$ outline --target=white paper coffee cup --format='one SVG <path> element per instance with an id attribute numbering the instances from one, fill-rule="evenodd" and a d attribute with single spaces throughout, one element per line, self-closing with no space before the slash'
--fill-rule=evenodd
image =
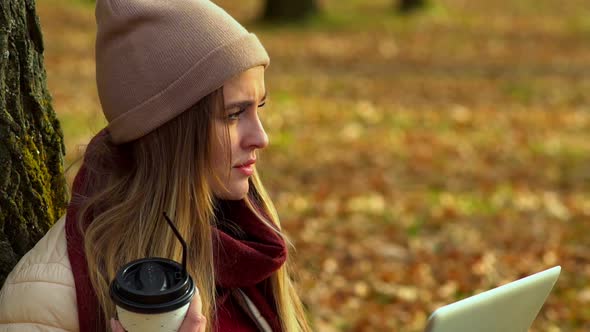
<path id="1" fill-rule="evenodd" d="M 165 331 L 176 332 L 182 324 L 193 297 L 197 292 L 195 284 L 187 271 L 187 245 L 169 217 L 164 212 L 163 215 L 183 247 L 183 254 L 182 265 L 170 259 L 158 257 L 151 257 L 135 260 L 120 268 L 110 286 L 110 296 L 116 306 L 118 320 L 128 332 L 150 332 Z"/>
<path id="2" fill-rule="evenodd" d="M 119 321 L 126 331 L 131 332 L 177 332 L 179 329 L 187 313 L 190 303 L 173 311 L 163 313 L 153 314 L 136 313 L 117 306 L 116 308 Z"/>
<path id="3" fill-rule="evenodd" d="M 110 295 L 116 306 L 118 319 L 125 329 L 130 332 L 170 331 L 175 332 L 179 329 L 185 317 L 191 301 L 196 292 L 196 288 L 191 277 L 186 272 L 181 265 L 174 261 L 168 259 L 151 257 L 134 261 L 126 265 L 119 270 L 110 287 Z"/>

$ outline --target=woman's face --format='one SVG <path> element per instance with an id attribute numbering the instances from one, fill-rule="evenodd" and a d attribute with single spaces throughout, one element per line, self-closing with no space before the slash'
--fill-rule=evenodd
<path id="1" fill-rule="evenodd" d="M 213 174 L 209 178 L 209 183 L 215 196 L 222 199 L 237 200 L 244 198 L 249 190 L 249 178 L 253 173 L 256 160 L 256 151 L 265 148 L 268 144 L 268 137 L 260 121 L 258 111 L 265 104 L 266 94 L 264 78 L 264 66 L 258 66 L 245 71 L 225 83 L 223 89 L 225 110 L 215 117 L 214 124 L 217 137 L 212 138 L 212 158 Z M 230 137 L 225 138 L 223 133 L 227 130 Z"/>

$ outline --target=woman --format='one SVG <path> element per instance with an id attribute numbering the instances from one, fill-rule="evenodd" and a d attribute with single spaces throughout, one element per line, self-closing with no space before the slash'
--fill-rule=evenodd
<path id="1" fill-rule="evenodd" d="M 156 0 L 98 0 L 96 6 L 97 33 L 96 48 L 97 87 L 103 111 L 110 124 L 93 138 L 86 150 L 83 164 L 74 182 L 72 198 L 67 213 L 19 263 L 8 278 L 0 295 L 0 329 L 21 328 L 62 331 L 104 331 L 108 325 L 115 331 L 123 330 L 115 318 L 115 309 L 108 292 L 108 286 L 121 266 L 134 259 L 155 256 L 181 260 L 181 247 L 161 216 L 164 211 L 171 217 L 190 247 L 188 269 L 199 290 L 193 301 L 181 331 L 309 331 L 309 326 L 288 274 L 286 246 L 275 210 L 258 177 L 255 166 L 258 151 L 266 147 L 269 141 L 257 114 L 266 101 L 264 71 L 269 62 L 268 55 L 256 37 L 249 33 L 224 11 L 209 1 L 195 0 L 162 1 Z"/>

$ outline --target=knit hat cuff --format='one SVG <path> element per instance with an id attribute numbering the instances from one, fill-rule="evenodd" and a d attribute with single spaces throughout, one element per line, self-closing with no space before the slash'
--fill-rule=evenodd
<path id="1" fill-rule="evenodd" d="M 255 34 L 249 33 L 231 42 L 225 44 L 213 50 L 206 56 L 197 62 L 182 75 L 165 88 L 142 103 L 127 111 L 111 121 L 107 128 L 112 140 L 116 144 L 132 141 L 145 135 L 177 116 L 204 97 L 222 86 L 229 79 L 250 68 L 262 65 L 267 67 L 270 61 L 267 53 Z"/>

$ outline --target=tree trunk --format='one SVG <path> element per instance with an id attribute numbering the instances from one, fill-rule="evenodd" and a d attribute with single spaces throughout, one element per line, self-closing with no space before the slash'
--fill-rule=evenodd
<path id="1" fill-rule="evenodd" d="M 414 11 L 425 7 L 427 3 L 427 0 L 399 0 L 398 6 L 398 10 L 403 13 L 406 13 Z"/>
<path id="2" fill-rule="evenodd" d="M 305 19 L 317 11 L 317 4 L 315 0 L 267 0 L 264 12 L 263 19 L 267 21 L 293 21 Z"/>
<path id="3" fill-rule="evenodd" d="M 43 63 L 43 44 L 39 21 L 35 11 L 35 0 L 3 0 L 0 4 L 0 286 L 19 259 L 39 240 L 56 220 L 64 213 L 67 200 L 67 190 L 63 169 L 63 159 L 65 152 L 62 131 L 51 104 L 51 98 L 46 86 L 46 74 Z"/>

